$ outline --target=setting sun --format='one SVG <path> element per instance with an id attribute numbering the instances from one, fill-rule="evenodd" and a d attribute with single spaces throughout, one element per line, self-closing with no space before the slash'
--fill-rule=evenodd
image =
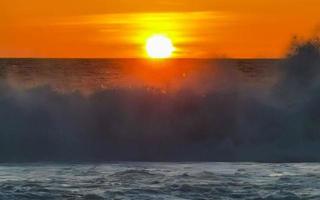
<path id="1" fill-rule="evenodd" d="M 174 47 L 170 39 L 167 37 L 161 35 L 157 35 L 149 38 L 146 43 L 146 50 L 149 57 L 154 58 L 169 58 L 174 50 Z"/>

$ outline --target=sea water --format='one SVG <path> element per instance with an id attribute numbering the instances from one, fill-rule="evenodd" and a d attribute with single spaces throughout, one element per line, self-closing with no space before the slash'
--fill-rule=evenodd
<path id="1" fill-rule="evenodd" d="M 319 183 L 320 173 L 320 165 L 316 163 L 312 164 L 303 163 L 297 164 L 291 163 L 275 164 L 267 163 L 263 164 L 255 163 L 154 163 L 140 163 L 120 162 L 121 163 L 79 164 L 56 164 L 44 163 L 22 164 L 1 164 L 0 169 L 0 198 L 4 200 L 50 199 L 86 199 L 90 200 L 99 199 L 184 199 L 281 199 L 320 199 L 320 187 Z"/>
<path id="2" fill-rule="evenodd" d="M 319 189 L 320 167 L 318 163 L 304 163 L 308 161 L 320 161 L 319 146 L 319 78 L 316 73 L 296 73 L 295 68 L 302 63 L 288 60 L 234 60 L 230 59 L 218 60 L 189 59 L 169 60 L 104 59 L 0 59 L 0 163 L 0 199 L 138 199 L 320 199 Z"/>

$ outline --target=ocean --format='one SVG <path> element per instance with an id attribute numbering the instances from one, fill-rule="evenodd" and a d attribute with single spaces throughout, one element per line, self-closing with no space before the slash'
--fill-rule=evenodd
<path id="1" fill-rule="evenodd" d="M 161 60 L 126 59 L 0 59 L 0 162 L 37 162 L 58 161 L 62 162 L 147 161 L 168 161 L 175 162 L 202 161 L 245 162 L 249 161 L 262 162 L 295 162 L 320 161 L 319 115 L 320 85 L 318 60 L 294 57 L 283 59 L 183 59 Z"/>
<path id="2" fill-rule="evenodd" d="M 320 199 L 320 165 L 314 162 L 320 162 L 319 109 L 320 94 L 319 61 L 294 57 L 283 59 L 223 59 L 219 60 L 201 59 L 150 60 L 128 59 L 0 59 L 0 164 L 0 200 L 49 199 L 208 199 Z"/>
<path id="3" fill-rule="evenodd" d="M 85 95 L 92 94 L 103 90 L 120 89 L 136 89 L 157 90 L 161 92 L 170 92 L 182 90 L 189 90 L 193 92 L 197 91 L 203 94 L 210 92 L 209 90 L 216 89 L 222 89 L 236 85 L 257 87 L 266 86 L 271 86 L 277 77 L 278 67 L 281 59 L 194 59 L 151 60 L 138 59 L 0 59 L 0 77 L 13 87 L 24 89 L 29 89 L 46 86 L 57 92 L 66 93 L 78 92 Z"/>
<path id="4" fill-rule="evenodd" d="M 238 199 L 288 199 L 292 200 L 299 199 L 320 199 L 320 187 L 319 183 L 320 173 L 320 166 L 317 162 L 313 164 L 303 163 L 298 164 L 290 163 L 275 164 L 267 163 L 221 163 L 217 162 L 205 163 L 173 163 L 117 162 L 119 163 L 81 164 L 62 164 L 44 163 L 22 164 L 1 164 L 0 169 L 0 199 L 4 200 L 65 199 L 84 199 L 88 200 L 103 199 L 134 199 L 138 200 L 149 199 L 174 199 L 178 200 L 197 199 L 221 199 L 225 200 Z"/>

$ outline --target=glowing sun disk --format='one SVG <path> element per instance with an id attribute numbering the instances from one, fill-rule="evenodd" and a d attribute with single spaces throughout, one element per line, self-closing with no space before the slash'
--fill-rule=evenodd
<path id="1" fill-rule="evenodd" d="M 146 43 L 146 50 L 149 57 L 154 58 L 159 58 L 157 59 L 164 58 L 169 58 L 174 50 L 174 47 L 170 39 L 167 37 L 160 35 L 149 37 Z"/>

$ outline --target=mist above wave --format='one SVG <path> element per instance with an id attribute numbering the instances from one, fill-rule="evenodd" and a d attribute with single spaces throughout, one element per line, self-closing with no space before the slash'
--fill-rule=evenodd
<path id="1" fill-rule="evenodd" d="M 4 80 L 0 85 L 0 161 L 76 161 L 136 160 L 147 161 L 257 161 L 277 162 L 298 161 L 320 161 L 320 157 L 318 153 L 320 146 L 319 126 L 320 112 L 318 104 L 320 100 L 319 73 L 320 65 L 319 44 L 318 39 L 297 44 L 287 58 L 279 64 L 278 79 L 274 87 L 251 90 L 244 90 L 239 81 L 225 73 L 223 81 L 216 85 L 214 79 L 209 85 L 205 82 L 198 82 L 200 86 L 206 83 L 205 93 L 198 94 L 194 88 L 184 87 L 172 93 L 166 93 L 156 90 L 150 90 L 146 88 L 133 88 L 103 89 L 86 96 L 76 92 L 66 93 L 58 92 L 49 86 L 38 86 L 22 90 L 15 88 Z"/>

